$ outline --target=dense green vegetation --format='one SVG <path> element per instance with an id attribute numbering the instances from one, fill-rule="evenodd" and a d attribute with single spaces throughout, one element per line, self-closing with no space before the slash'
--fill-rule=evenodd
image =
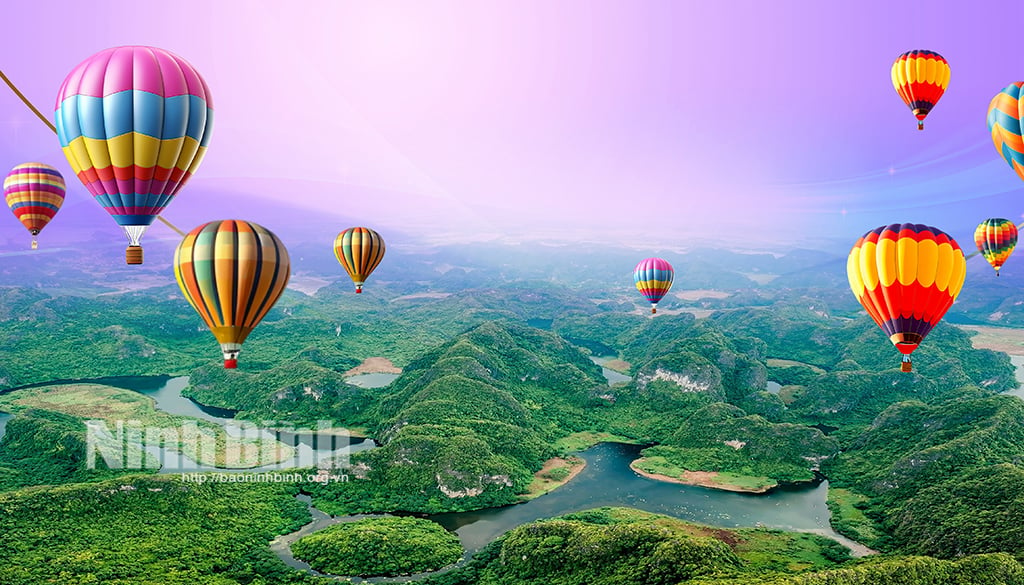
<path id="1" fill-rule="evenodd" d="M 358 365 L 354 360 L 344 358 L 333 352 L 309 350 L 290 360 L 258 373 L 226 369 L 217 363 L 192 370 L 186 394 L 204 404 L 227 408 L 246 405 L 238 417 L 260 421 L 285 419 L 292 424 L 301 425 L 320 420 L 330 420 L 337 426 L 361 426 L 367 422 L 367 410 L 373 398 L 369 390 L 344 383 L 343 371 Z"/>
<path id="2" fill-rule="evenodd" d="M 880 522 L 891 536 L 879 543 L 899 550 L 952 558 L 971 553 L 1003 551 L 1024 555 L 1021 527 L 1024 523 L 1024 509 L 1015 489 L 1024 486 L 1021 446 L 1024 442 L 1024 402 L 1014 397 L 996 396 L 928 405 L 918 402 L 899 402 L 886 410 L 833 461 L 826 462 L 825 470 L 835 485 L 849 488 L 870 498 L 871 505 L 864 508 L 868 517 Z"/>
<path id="3" fill-rule="evenodd" d="M 0 491 L 31 485 L 55 484 L 91 481 L 108 478 L 121 474 L 122 470 L 109 470 L 101 458 L 97 458 L 93 469 L 88 468 L 84 426 L 80 419 L 60 413 L 38 410 L 27 410 L 8 421 L 5 435 L 0 441 Z"/>
<path id="4" fill-rule="evenodd" d="M 368 518 L 367 519 L 334 525 L 298 540 L 291 547 L 295 557 L 307 561 L 314 570 L 330 574 L 368 577 L 410 574 L 436 570 L 458 561 L 462 555 L 462 549 L 457 537 L 430 520 L 406 517 Z"/>
<path id="5" fill-rule="evenodd" d="M 810 481 L 815 478 L 808 466 L 808 459 L 821 460 L 834 455 L 838 450 L 838 442 L 807 426 L 784 423 L 772 423 L 758 415 L 747 416 L 739 407 L 721 403 L 715 403 L 700 409 L 683 421 L 674 435 L 662 445 L 649 448 L 642 452 L 645 458 L 659 458 L 670 465 L 689 470 L 722 471 L 737 475 L 768 478 L 768 486 L 784 482 Z"/>
<path id="6" fill-rule="evenodd" d="M 819 536 L 758 529 L 723 530 L 630 509 L 600 508 L 520 526 L 486 548 L 467 566 L 447 574 L 427 579 L 425 585 L 514 585 L 522 584 L 575 585 L 591 584 L 672 585 L 693 580 L 743 575 L 748 578 L 832 567 L 848 558 L 843 547 Z"/>
<path id="7" fill-rule="evenodd" d="M 571 346 L 552 334 L 513 324 L 484 323 L 415 359 L 374 408 L 375 434 L 384 446 L 352 457 L 359 478 L 350 482 L 308 486 L 320 508 L 331 513 L 393 511 L 397 510 L 432 513 L 503 505 L 519 501 L 545 460 L 557 454 L 550 445 L 559 438 L 588 427 L 585 406 L 606 387 L 600 379 L 600 368 Z"/>
<path id="8" fill-rule="evenodd" d="M 0 582 L 9 585 L 33 585 L 53 583 L 120 585 L 155 583 L 189 585 L 235 585 L 239 583 L 294 584 L 315 582 L 308 575 L 288 568 L 268 550 L 267 543 L 276 535 L 292 531 L 310 519 L 305 507 L 294 499 L 295 487 L 271 484 L 190 483 L 163 476 L 139 477 L 135 476 L 98 483 L 50 488 L 32 488 L 0 494 Z"/>

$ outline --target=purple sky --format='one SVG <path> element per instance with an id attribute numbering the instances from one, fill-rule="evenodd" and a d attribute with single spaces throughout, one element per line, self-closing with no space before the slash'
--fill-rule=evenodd
<path id="1" fill-rule="evenodd" d="M 193 63 L 210 85 L 217 117 L 208 156 L 192 181 L 163 215 L 184 229 L 219 218 L 300 222 L 301 215 L 271 212 L 277 206 L 425 237 L 537 237 L 671 245 L 711 238 L 747 247 L 780 244 L 812 246 L 826 237 L 849 242 L 882 223 L 911 221 L 937 225 L 972 249 L 973 226 L 987 217 L 1023 218 L 1024 185 L 995 152 L 984 123 L 988 102 L 1003 86 L 1024 78 L 1024 51 L 1016 28 L 1024 19 L 1024 5 L 1016 1 L 903 4 L 887 1 L 510 1 L 415 2 L 186 0 L 169 3 L 94 0 L 68 3 L 44 14 L 34 2 L 5 3 L 0 67 L 49 116 L 63 77 L 79 62 L 102 48 L 143 43 L 169 49 Z M 4 87 L 0 86 L 0 168 L 34 160 L 57 165 L 69 181 L 68 205 L 42 235 L 86 224 L 122 237 L 71 173 L 56 138 Z M 950 87 L 921 132 L 890 84 L 892 59 L 909 49 L 930 49 L 945 55 L 952 68 Z M 22 227 L 6 213 L 0 219 L 0 241 Z M 239 208 L 239 194 L 267 199 L 249 208 Z M 147 238 L 177 236 L 158 224 Z"/>

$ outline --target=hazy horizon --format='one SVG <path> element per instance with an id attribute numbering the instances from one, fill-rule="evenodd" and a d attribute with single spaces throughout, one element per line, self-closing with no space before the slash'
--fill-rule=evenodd
<path id="1" fill-rule="evenodd" d="M 44 43 L 37 27 L 11 26 L 0 42 L 3 70 L 49 118 L 60 83 L 74 66 L 100 49 L 129 43 L 165 47 L 194 64 L 210 86 L 216 118 L 208 157 L 163 216 L 185 231 L 209 220 L 236 217 L 261 222 L 276 231 L 297 231 L 308 221 L 310 237 L 330 239 L 349 222 L 430 242 L 483 241 L 605 242 L 635 248 L 718 246 L 750 250 L 841 248 L 877 225 L 904 222 L 929 223 L 948 232 L 970 251 L 974 226 L 988 216 L 1021 220 L 1021 182 L 995 151 L 984 123 L 990 97 L 1024 75 L 1013 34 L 992 34 L 992 13 L 1009 22 L 1024 12 L 1019 3 L 1001 2 L 903 13 L 878 0 L 851 7 L 803 1 L 774 6 L 750 1 L 723 3 L 648 1 L 629 5 L 609 2 L 425 3 L 306 2 L 300 11 L 272 3 L 186 0 L 167 12 L 120 0 L 95 5 L 67 5 L 47 19 Z M 40 237 L 42 247 L 67 241 L 70 234 L 102 232 L 120 244 L 123 236 L 72 174 L 56 138 L 7 88 L 0 88 L 0 170 L 31 160 L 55 165 L 69 183 L 66 206 Z M 889 68 L 898 54 L 917 47 L 938 51 L 951 63 L 950 88 L 918 132 L 913 116 L 891 87 Z M 11 213 L 0 219 L 0 242 L 29 238 Z M 9 22 L 35 22 L 37 8 L 31 4 L 8 7 Z M 178 237 L 158 223 L 144 241 Z"/>

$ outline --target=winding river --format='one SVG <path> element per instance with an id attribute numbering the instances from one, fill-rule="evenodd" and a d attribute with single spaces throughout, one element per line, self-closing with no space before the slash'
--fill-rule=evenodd
<path id="1" fill-rule="evenodd" d="M 583 471 L 568 483 L 552 492 L 519 505 L 469 512 L 427 516 L 458 536 L 466 552 L 465 558 L 506 532 L 525 523 L 602 506 L 626 506 L 696 522 L 722 527 L 764 527 L 795 531 L 814 532 L 834 539 L 848 546 L 858 555 L 865 553 L 863 548 L 832 531 L 829 525 L 830 514 L 825 503 L 828 486 L 827 481 L 812 486 L 782 487 L 765 494 L 744 494 L 657 481 L 639 476 L 628 465 L 639 456 L 640 446 L 604 442 L 581 453 L 587 464 Z M 157 409 L 176 415 L 193 417 L 224 425 L 231 423 L 235 412 L 203 406 L 181 395 L 181 391 L 187 386 L 187 378 L 128 377 L 95 381 L 135 391 L 153 397 Z M 294 568 L 310 570 L 307 564 L 292 557 L 289 545 L 297 539 L 329 525 L 355 519 L 351 517 L 331 517 L 311 506 L 313 521 L 297 531 L 277 538 L 270 546 L 277 556 Z M 377 446 L 372 440 L 353 438 L 348 447 L 352 452 Z M 228 470 L 196 466 L 187 470 L 224 472 Z M 374 382 L 387 384 L 392 380 L 383 378 Z M 183 471 L 177 468 L 160 471 L 174 473 Z M 8 417 L 0 416 L 0 429 Z"/>

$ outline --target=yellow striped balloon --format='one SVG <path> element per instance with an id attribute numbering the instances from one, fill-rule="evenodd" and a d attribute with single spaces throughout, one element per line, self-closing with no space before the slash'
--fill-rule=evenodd
<path id="1" fill-rule="evenodd" d="M 222 220 L 205 223 L 189 232 L 176 249 L 174 257 L 175 277 L 186 299 L 209 327 L 222 348 L 225 368 L 235 368 L 242 343 L 282 295 L 290 278 L 290 260 L 286 248 L 277 236 L 260 225 L 240 220 Z"/>
<path id="2" fill-rule="evenodd" d="M 891 69 L 892 83 L 898 94 L 918 120 L 918 129 L 923 131 L 925 118 L 942 96 L 948 86 L 951 70 L 946 60 L 936 52 L 927 50 L 913 50 L 900 55 L 894 62 Z"/>
<path id="3" fill-rule="evenodd" d="M 919 224 L 892 224 L 869 231 L 856 242 L 848 257 L 847 272 L 851 290 L 874 321 L 887 335 L 903 356 L 902 371 L 911 372 L 910 355 L 945 314 L 960 292 L 965 278 L 966 262 L 961 248 L 953 238 L 936 228 Z"/>
<path id="4" fill-rule="evenodd" d="M 379 234 L 370 228 L 360 227 L 352 227 L 340 232 L 334 241 L 334 249 L 336 258 L 346 271 L 355 285 L 355 293 L 361 293 L 365 281 L 381 262 L 385 252 L 385 243 Z"/>

